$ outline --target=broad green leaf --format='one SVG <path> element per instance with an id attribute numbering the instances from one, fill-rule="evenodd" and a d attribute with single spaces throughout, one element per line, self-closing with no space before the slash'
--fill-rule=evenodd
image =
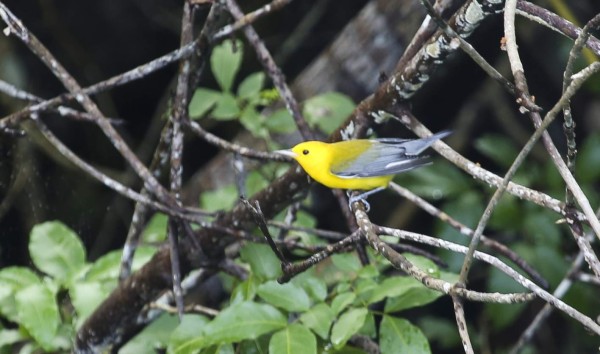
<path id="1" fill-rule="evenodd" d="M 213 343 L 226 342 L 226 343 L 235 342 L 246 339 L 255 339 L 262 335 L 287 326 L 287 318 L 280 313 L 277 309 L 267 304 L 262 304 L 251 302 L 244 302 L 232 305 L 224 310 L 207 326 L 206 335 Z"/>
<path id="2" fill-rule="evenodd" d="M 108 253 L 96 260 L 92 265 L 86 275 L 86 280 L 90 281 L 111 280 L 116 280 L 119 275 L 121 263 L 122 251 L 118 250 Z M 136 270 L 140 268 L 151 259 L 156 252 L 156 248 L 144 246 L 137 248 L 131 269 Z"/>
<path id="3" fill-rule="evenodd" d="M 224 93 L 217 99 L 215 108 L 212 111 L 210 116 L 217 120 L 230 120 L 238 118 L 240 115 L 240 109 L 238 103 L 236 99 L 232 94 L 228 93 Z"/>
<path id="4" fill-rule="evenodd" d="M 384 279 L 371 293 L 371 297 L 367 300 L 367 304 L 370 304 L 381 301 L 387 297 L 393 297 L 401 295 L 412 289 L 416 287 L 422 287 L 423 285 L 414 279 L 410 277 L 404 276 L 397 276 Z"/>
<path id="5" fill-rule="evenodd" d="M 41 284 L 41 280 L 38 275 L 37 275 L 27 268 L 13 266 L 15 267 L 8 267 L 0 270 L 0 314 L 1 314 L 12 322 L 19 322 L 17 307 L 15 300 L 15 293 L 20 290 L 28 286 L 36 284 Z"/>
<path id="6" fill-rule="evenodd" d="M 389 298 L 386 302 L 385 309 L 385 313 L 390 313 L 421 306 L 428 304 L 436 300 L 443 295 L 443 293 L 427 288 L 418 282 L 419 286 L 409 289 L 401 295 Z"/>
<path id="7" fill-rule="evenodd" d="M 194 93 L 190 102 L 188 112 L 190 118 L 195 119 L 201 118 L 205 116 L 216 104 L 219 99 L 222 95 L 221 92 L 208 89 L 204 88 L 198 88 Z"/>
<path id="8" fill-rule="evenodd" d="M 258 286 L 257 285 L 257 280 L 255 276 L 251 273 L 247 279 L 237 285 L 234 289 L 231 296 L 231 302 L 234 303 L 253 300 L 256 294 Z"/>
<path id="9" fill-rule="evenodd" d="M 438 278 L 440 276 L 439 267 L 431 260 L 425 257 L 413 254 L 407 253 L 403 253 L 403 256 L 410 262 L 421 270 L 426 273 L 430 276 Z"/>
<path id="10" fill-rule="evenodd" d="M 226 343 L 228 344 L 219 344 L 203 350 L 199 353 L 202 354 L 235 354 L 234 348 L 233 348 L 232 344 Z"/>
<path id="11" fill-rule="evenodd" d="M 331 327 L 332 323 L 334 319 L 334 313 L 328 305 L 324 303 L 321 303 L 314 306 L 306 312 L 300 316 L 300 321 L 305 325 L 312 330 L 323 339 L 327 339 L 329 336 L 329 331 Z"/>
<path id="12" fill-rule="evenodd" d="M 376 328 L 374 314 L 371 312 L 369 312 L 366 317 L 363 325 L 360 329 L 358 333 L 362 335 L 364 335 L 371 338 L 375 338 L 377 335 L 377 330 Z"/>
<path id="13" fill-rule="evenodd" d="M 221 210 L 227 210 L 233 207 L 233 206 L 239 197 L 236 187 L 232 185 L 230 185 L 214 190 L 204 191 L 200 196 L 200 207 L 204 210 L 209 212 L 213 212 Z"/>
<path id="14" fill-rule="evenodd" d="M 206 326 L 210 320 L 206 317 L 198 315 L 193 315 L 189 314 L 184 316 L 181 322 L 175 329 L 170 336 L 167 353 L 178 354 L 198 353 L 200 348 L 196 345 L 203 340 L 201 336 Z"/>
<path id="15" fill-rule="evenodd" d="M 317 346 L 316 339 L 313 333 L 303 326 L 298 324 L 293 324 L 274 334 L 271 338 L 269 345 L 269 354 L 317 354 Z"/>
<path id="16" fill-rule="evenodd" d="M 92 281 L 88 282 L 77 282 L 70 287 L 69 294 L 73 305 L 78 315 L 78 324 L 81 324 L 98 306 L 108 295 L 109 291 L 98 281 Z"/>
<path id="17" fill-rule="evenodd" d="M 0 269 L 0 288 L 8 288 L 14 291 L 21 289 L 27 286 L 41 283 L 41 278 L 35 273 L 28 268 L 15 266 Z"/>
<path id="18" fill-rule="evenodd" d="M 256 137 L 263 138 L 268 138 L 269 135 L 267 130 L 264 125 L 264 116 L 258 113 L 255 107 L 251 106 L 246 106 L 243 110 L 240 116 L 240 121 L 246 130 Z"/>
<path id="19" fill-rule="evenodd" d="M 163 242 L 166 238 L 168 218 L 165 214 L 161 213 L 155 213 L 152 217 L 147 224 L 142 233 L 142 238 L 145 242 L 152 243 Z"/>
<path id="20" fill-rule="evenodd" d="M 381 354 L 411 353 L 412 354 L 423 354 L 432 353 L 427 339 L 419 329 L 408 321 L 404 319 L 390 316 L 384 316 L 380 326 L 380 344 Z"/>
<path id="21" fill-rule="evenodd" d="M 55 347 L 53 342 L 56 336 L 59 325 L 61 321 L 57 304 L 53 293 L 43 284 L 35 284 L 27 287 L 17 292 L 15 297 L 16 301 L 18 316 L 20 324 L 26 328 L 39 345 L 47 351 L 52 351 Z"/>
<path id="22" fill-rule="evenodd" d="M 293 119 L 291 115 L 287 109 L 283 108 L 273 112 L 265 121 L 265 126 L 271 133 L 288 134 L 298 130 Z"/>
<path id="23" fill-rule="evenodd" d="M 350 305 L 353 303 L 356 298 L 356 294 L 349 292 L 345 292 L 347 293 L 342 293 L 338 295 L 332 300 L 331 307 L 331 308 L 336 316 L 337 315 Z"/>
<path id="24" fill-rule="evenodd" d="M 331 134 L 336 129 L 340 126 L 353 111 L 355 107 L 354 103 L 349 97 L 337 92 L 328 92 L 311 98 L 305 101 L 303 109 L 303 114 L 305 118 L 311 125 L 316 126 L 322 131 L 327 134 Z"/>
<path id="25" fill-rule="evenodd" d="M 360 330 L 364 323 L 368 312 L 367 308 L 354 308 L 345 313 L 337 320 L 332 329 L 331 334 L 331 342 L 336 349 L 343 347 L 352 335 L 356 334 Z"/>
<path id="26" fill-rule="evenodd" d="M 264 188 L 271 182 L 266 179 L 264 174 L 255 170 L 248 173 L 246 180 L 246 190 L 248 195 L 253 195 Z"/>
<path id="27" fill-rule="evenodd" d="M 506 169 L 509 168 L 519 152 L 512 141 L 508 138 L 504 136 L 495 134 L 488 134 L 474 141 L 474 146 L 478 151 L 489 158 L 501 167 Z"/>
<path id="28" fill-rule="evenodd" d="M 250 75 L 243 80 L 240 84 L 238 88 L 238 97 L 243 99 L 247 99 L 258 98 L 263 87 L 265 78 L 265 74 L 262 72 L 257 72 Z"/>
<path id="29" fill-rule="evenodd" d="M 177 316 L 168 314 L 163 314 L 149 325 L 145 327 L 142 331 L 133 338 L 124 346 L 119 350 L 119 354 L 157 353 L 159 349 L 166 348 L 170 337 L 175 328 L 179 327 L 179 320 Z"/>
<path id="30" fill-rule="evenodd" d="M 257 292 L 261 298 L 270 304 L 283 309 L 289 312 L 295 312 L 306 311 L 310 305 L 310 300 L 303 288 L 292 283 L 280 284 L 273 280 L 260 285 Z"/>
<path id="31" fill-rule="evenodd" d="M 359 278 L 365 278 L 376 279 L 380 274 L 379 275 L 379 271 L 377 268 L 374 264 L 368 264 L 360 269 L 357 274 Z"/>
<path id="32" fill-rule="evenodd" d="M 73 231 L 63 224 L 56 221 L 38 224 L 33 228 L 30 235 L 29 250 L 32 261 L 38 269 L 51 276 L 61 281 L 65 281 L 78 272 L 85 266 L 85 251 L 83 245 L 78 237 Z"/>
<path id="33" fill-rule="evenodd" d="M 351 253 L 334 254 L 331 257 L 334 265 L 339 269 L 345 272 L 352 272 L 357 273 L 362 267 L 357 255 L 353 252 Z"/>
<path id="34" fill-rule="evenodd" d="M 367 278 L 358 278 L 354 284 L 354 291 L 361 301 L 365 301 L 367 299 L 371 297 L 371 293 L 376 289 L 379 284 L 375 279 Z"/>
<path id="35" fill-rule="evenodd" d="M 301 286 L 312 299 L 319 301 L 324 301 L 327 295 L 327 286 L 324 281 L 320 278 L 314 275 L 314 272 L 307 271 L 293 278 L 291 282 L 296 285 Z"/>
<path id="36" fill-rule="evenodd" d="M 240 302 L 232 305 L 222 311 L 214 320 L 203 326 L 195 328 L 194 336 L 189 337 L 177 336 L 178 343 L 173 349 L 173 353 L 191 353 L 197 350 L 221 343 L 232 343 L 241 341 L 247 339 L 255 339 L 264 334 L 283 328 L 287 325 L 287 320 L 280 312 L 270 305 L 251 302 Z M 186 330 L 184 334 L 189 335 L 191 332 Z M 173 342 L 174 333 L 172 339 Z"/>
<path id="37" fill-rule="evenodd" d="M 244 245 L 240 252 L 241 258 L 250 265 L 252 272 L 259 278 L 267 280 L 274 279 L 282 275 L 280 262 L 273 252 L 273 251 L 268 245 L 249 243 Z"/>
<path id="38" fill-rule="evenodd" d="M 221 44 L 213 49 L 210 60 L 212 72 L 223 91 L 230 92 L 236 75 L 240 67 L 243 54 L 243 49 L 241 41 L 236 41 L 235 44 L 230 40 L 226 40 Z"/>
<path id="39" fill-rule="evenodd" d="M 26 340 L 26 338 L 22 332 L 18 330 L 13 330 L 7 329 L 3 328 L 5 329 L 0 329 L 0 348 L 4 347 L 5 346 L 15 344 L 18 342 Z"/>

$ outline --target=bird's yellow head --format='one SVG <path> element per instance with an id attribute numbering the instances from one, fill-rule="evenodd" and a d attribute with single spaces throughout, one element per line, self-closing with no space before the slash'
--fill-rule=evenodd
<path id="1" fill-rule="evenodd" d="M 318 141 L 308 141 L 299 144 L 288 150 L 279 150 L 278 153 L 294 158 L 302 167 L 306 171 L 312 175 L 311 171 L 319 171 L 331 165 L 332 157 L 332 153 L 329 144 Z"/>

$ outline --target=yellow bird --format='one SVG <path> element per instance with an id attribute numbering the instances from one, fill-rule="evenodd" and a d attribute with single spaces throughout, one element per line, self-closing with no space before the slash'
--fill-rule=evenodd
<path id="1" fill-rule="evenodd" d="M 425 138 L 412 140 L 392 138 L 376 139 L 361 139 L 329 143 L 314 141 L 309 141 L 301 143 L 288 150 L 279 150 L 274 152 L 294 158 L 313 179 L 330 188 L 357 190 L 364 190 L 369 191 L 358 196 L 351 198 L 350 203 L 359 200 L 364 200 L 368 196 L 387 187 L 395 174 L 411 170 L 430 163 L 427 157 L 418 156 L 427 148 L 436 141 L 449 135 L 451 131 L 443 131 Z"/>

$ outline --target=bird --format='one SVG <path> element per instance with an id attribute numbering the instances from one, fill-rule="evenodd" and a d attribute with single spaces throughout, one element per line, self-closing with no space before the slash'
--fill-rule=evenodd
<path id="1" fill-rule="evenodd" d="M 357 190 L 363 192 L 350 198 L 349 205 L 359 200 L 363 202 L 368 211 L 369 205 L 366 201 L 366 197 L 387 188 L 394 175 L 414 169 L 431 163 L 427 156 L 419 155 L 435 142 L 451 134 L 450 130 L 445 130 L 421 139 L 382 138 L 376 139 L 358 139 L 329 143 L 318 141 L 306 141 L 298 144 L 290 149 L 274 151 L 275 153 L 293 158 L 311 178 L 325 186 L 334 189 Z"/>

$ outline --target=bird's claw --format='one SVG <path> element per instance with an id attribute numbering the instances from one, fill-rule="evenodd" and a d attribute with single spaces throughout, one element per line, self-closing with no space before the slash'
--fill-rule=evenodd
<path id="1" fill-rule="evenodd" d="M 351 210 L 352 210 L 352 204 L 355 202 L 362 202 L 365 208 L 365 211 L 368 213 L 370 210 L 370 205 L 365 198 L 362 197 L 362 195 L 357 195 L 355 196 L 351 196 L 349 199 L 348 205 Z"/>

